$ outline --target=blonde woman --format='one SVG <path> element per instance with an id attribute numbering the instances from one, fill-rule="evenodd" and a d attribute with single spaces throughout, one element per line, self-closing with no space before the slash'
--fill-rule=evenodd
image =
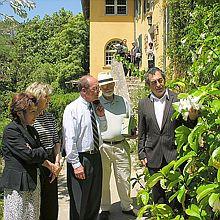
<path id="1" fill-rule="evenodd" d="M 49 160 L 59 166 L 60 162 L 60 141 L 56 127 L 55 119 L 51 113 L 46 112 L 50 100 L 50 96 L 52 92 L 51 86 L 47 84 L 35 82 L 29 86 L 26 90 L 26 92 L 30 93 L 36 97 L 38 101 L 38 110 L 39 114 L 35 121 L 34 126 L 38 132 L 40 137 L 40 140 L 44 148 L 49 156 Z M 41 209 L 40 220 L 57 220 L 58 216 L 58 195 L 57 178 L 52 183 L 50 178 L 53 178 L 50 171 L 46 168 L 42 167 L 41 172 Z"/>

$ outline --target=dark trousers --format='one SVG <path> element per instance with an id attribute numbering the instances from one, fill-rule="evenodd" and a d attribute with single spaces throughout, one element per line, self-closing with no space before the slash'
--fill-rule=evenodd
<path id="1" fill-rule="evenodd" d="M 157 183 L 157 184 L 154 185 L 152 189 L 152 194 L 153 200 L 155 204 L 168 204 L 168 200 L 167 200 L 165 192 L 163 188 L 161 187 L 160 182 L 159 180 Z M 149 173 L 152 175 L 157 172 L 162 168 L 167 165 L 167 163 L 164 157 L 163 158 L 162 162 L 159 168 L 152 168 L 148 167 Z"/>
<path id="2" fill-rule="evenodd" d="M 86 178 L 85 180 L 80 180 L 75 177 L 73 168 L 71 164 L 67 162 L 67 185 L 69 193 L 70 199 L 70 220 L 96 220 L 99 212 L 101 199 L 102 183 L 102 169 L 101 158 L 100 153 L 92 154 L 84 153 L 80 153 L 79 158 L 82 165 L 84 166 Z"/>
<path id="3" fill-rule="evenodd" d="M 50 172 L 47 168 L 43 167 L 41 169 L 41 201 L 40 216 L 40 220 L 57 220 L 58 218 L 58 196 L 57 177 L 51 184 L 50 181 L 50 177 L 49 179 Z"/>

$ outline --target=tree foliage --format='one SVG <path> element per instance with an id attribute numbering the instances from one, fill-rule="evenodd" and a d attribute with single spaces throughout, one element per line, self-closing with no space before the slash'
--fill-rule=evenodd
<path id="1" fill-rule="evenodd" d="M 138 200 L 142 207 L 138 214 L 141 216 L 149 210 L 153 219 L 182 220 L 186 219 L 199 220 L 220 219 L 220 149 L 219 145 L 220 141 L 220 88 L 220 37 L 219 30 L 220 5 L 218 1 L 209 1 L 201 0 L 197 1 L 185 0 L 169 0 L 171 27 L 171 37 L 169 49 L 170 61 L 170 74 L 174 73 L 177 79 L 168 83 L 175 88 L 177 85 L 180 91 L 185 91 L 178 96 L 182 100 L 189 97 L 193 97 L 198 100 L 200 106 L 202 105 L 197 125 L 192 129 L 182 126 L 176 129 L 176 141 L 178 153 L 177 161 L 173 161 L 163 168 L 157 173 L 151 176 L 147 172 L 146 179 L 146 184 L 140 192 Z M 152 188 L 158 181 L 164 189 L 169 199 L 169 204 L 175 203 L 175 207 L 182 207 L 172 210 L 168 204 L 153 204 L 150 192 Z M 177 105 L 173 105 L 176 111 L 175 117 L 182 113 Z"/>
<path id="2" fill-rule="evenodd" d="M 15 24 L 14 21 L 6 20 L 0 22 L 2 32 L 0 36 L 0 43 L 3 47 L 0 47 L 0 79 L 0 96 L 1 122 L 0 129 L 7 122 L 8 110 L 8 106 L 11 94 L 15 92 L 24 91 L 29 84 L 35 81 L 51 84 L 54 89 L 54 96 L 51 101 L 58 104 L 63 95 L 62 103 L 64 106 L 77 97 L 77 94 L 68 94 L 72 89 L 67 86 L 66 82 L 77 79 L 88 72 L 88 54 L 89 28 L 88 23 L 81 14 L 75 16 L 70 12 L 63 9 L 51 16 L 46 16 L 42 19 L 36 17 L 23 24 Z M 51 109 L 58 118 L 59 123 L 62 117 L 62 113 L 52 102 Z"/>
<path id="3" fill-rule="evenodd" d="M 0 1 L 0 5 L 3 5 L 5 3 L 9 3 L 12 8 L 16 14 L 23 18 L 26 18 L 27 16 L 27 10 L 30 10 L 35 8 L 36 6 L 35 2 L 30 0 L 14 0 L 8 1 L 10 0 L 3 0 L 5 1 Z M 2 16 L 7 19 L 10 19 L 15 20 L 12 18 L 14 17 L 0 12 L 0 16 Z"/>

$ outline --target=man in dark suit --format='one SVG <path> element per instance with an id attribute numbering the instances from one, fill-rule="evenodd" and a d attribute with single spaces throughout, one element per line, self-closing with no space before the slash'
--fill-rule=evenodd
<path id="1" fill-rule="evenodd" d="M 174 110 L 171 104 L 178 101 L 177 95 L 165 87 L 165 74 L 158 67 L 152 67 L 146 74 L 146 83 L 149 87 L 151 91 L 150 95 L 144 99 L 140 100 L 138 110 L 138 123 L 139 135 L 138 152 L 139 158 L 144 166 L 147 166 L 151 175 L 157 172 L 171 161 L 176 159 L 177 153 L 175 143 L 175 129 L 182 124 L 192 128 L 196 125 L 198 114 L 197 110 L 191 109 L 189 111 L 189 115 L 187 121 L 185 121 L 181 118 L 171 120 Z M 158 182 L 153 188 L 152 192 L 153 196 L 154 203 L 168 203 L 164 191 Z"/>

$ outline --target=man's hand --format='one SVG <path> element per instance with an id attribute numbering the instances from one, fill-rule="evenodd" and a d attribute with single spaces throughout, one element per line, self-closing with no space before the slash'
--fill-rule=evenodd
<path id="1" fill-rule="evenodd" d="M 147 158 L 145 158 L 141 160 L 142 165 L 145 166 L 147 165 Z"/>
<path id="2" fill-rule="evenodd" d="M 192 121 L 197 119 L 198 117 L 198 110 L 194 109 L 191 107 L 189 110 L 189 115 L 188 115 L 190 120 L 192 120 Z"/>
<path id="3" fill-rule="evenodd" d="M 97 116 L 101 117 L 105 116 L 105 114 L 104 107 L 99 103 L 96 108 L 95 111 L 97 115 Z"/>
<path id="4" fill-rule="evenodd" d="M 74 168 L 74 173 L 77 179 L 85 179 L 85 175 L 84 168 L 82 165 L 80 167 Z"/>

